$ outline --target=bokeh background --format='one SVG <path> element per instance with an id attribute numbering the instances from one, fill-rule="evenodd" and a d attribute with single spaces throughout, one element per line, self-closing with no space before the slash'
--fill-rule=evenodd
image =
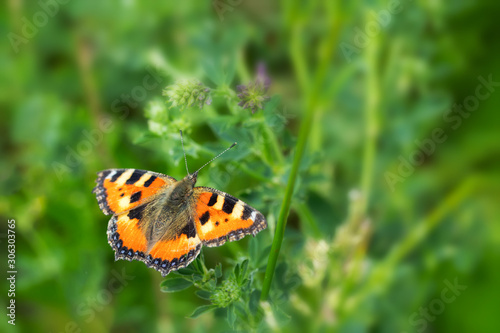
<path id="1" fill-rule="evenodd" d="M 498 1 L 276 1 L 181 1 L 3 1 L 0 16 L 1 115 L 0 238 L 2 268 L 7 264 L 7 220 L 16 220 L 16 326 L 9 325 L 4 313 L 0 325 L 2 332 L 215 332 L 220 331 L 363 332 L 500 332 L 500 310 L 499 131 L 500 83 Z M 254 238 L 203 250 L 205 267 L 220 277 L 209 293 L 195 286 L 170 284 L 184 290 L 169 293 L 159 273 L 138 262 L 116 261 L 106 238 L 107 220 L 91 192 L 97 171 L 114 167 L 130 167 L 166 173 L 179 179 L 185 176 L 178 130 L 184 129 L 189 166 L 192 171 L 234 141 L 240 144 L 201 172 L 197 184 L 219 188 L 245 200 L 265 214 L 270 227 Z M 281 251 L 268 300 L 259 302 L 266 266 L 286 188 L 294 164 L 299 166 Z M 212 104 L 183 110 L 167 104 L 161 90 L 185 78 L 194 78 L 211 89 Z M 258 64 L 264 64 L 272 81 L 263 111 L 239 108 L 236 86 L 254 81 Z M 247 258 L 248 281 L 228 291 L 223 282 L 232 281 Z M 3 310 L 9 301 L 5 276 L 0 283 Z M 205 310 L 212 309 L 195 318 L 187 318 L 197 309 Z M 293 159 L 305 143 L 301 159 Z"/>

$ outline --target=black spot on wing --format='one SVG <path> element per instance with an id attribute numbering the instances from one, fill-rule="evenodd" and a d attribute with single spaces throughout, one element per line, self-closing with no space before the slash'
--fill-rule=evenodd
<path id="1" fill-rule="evenodd" d="M 144 183 L 144 187 L 148 187 L 155 181 L 157 177 L 153 175 L 151 175 L 151 177 Z"/>
<path id="2" fill-rule="evenodd" d="M 163 269 L 167 269 L 169 265 L 169 261 L 167 260 L 163 260 L 161 264 L 159 266 Z"/>
<path id="3" fill-rule="evenodd" d="M 217 201 L 217 197 L 219 196 L 215 193 L 213 193 L 207 205 L 209 206 L 213 206 Z"/>
<path id="4" fill-rule="evenodd" d="M 130 203 L 133 203 L 139 201 L 141 197 L 142 193 L 142 191 L 139 191 L 131 195 L 130 199 Z"/>
<path id="5" fill-rule="evenodd" d="M 114 174 L 110 180 L 112 182 L 116 182 L 117 179 L 123 174 L 124 170 L 116 170 L 115 174 Z"/>
<path id="6" fill-rule="evenodd" d="M 177 266 L 178 262 L 178 258 L 174 258 L 170 263 L 170 267 L 172 268 L 176 266 Z"/>
<path id="7" fill-rule="evenodd" d="M 189 238 L 193 238 L 196 237 L 196 233 L 193 221 L 191 220 L 189 220 L 189 221 L 185 227 L 181 230 L 181 233 L 186 235 L 188 239 Z"/>
<path id="8" fill-rule="evenodd" d="M 126 184 L 130 185 L 133 184 L 139 180 L 145 173 L 145 171 L 139 170 L 134 170 L 134 171 L 130 177 L 126 182 Z"/>
<path id="9" fill-rule="evenodd" d="M 128 253 L 128 248 L 125 246 L 124 246 L 120 248 L 119 253 L 119 254 L 124 255 L 126 255 L 127 251 Z"/>
<path id="10" fill-rule="evenodd" d="M 228 214 L 231 214 L 233 210 L 236 203 L 236 202 L 234 197 L 225 197 L 222 209 L 222 211 Z"/>
<path id="11" fill-rule="evenodd" d="M 127 215 L 129 219 L 136 219 L 141 220 L 144 212 L 145 208 L 147 205 L 144 205 L 140 206 L 130 210 Z"/>
<path id="12" fill-rule="evenodd" d="M 244 207 L 241 218 L 242 220 L 246 220 L 249 219 L 253 210 L 248 206 L 246 205 L 244 205 Z"/>
<path id="13" fill-rule="evenodd" d="M 207 211 L 199 218 L 201 225 L 203 225 L 208 222 L 208 221 L 210 217 L 210 215 L 208 211 Z"/>

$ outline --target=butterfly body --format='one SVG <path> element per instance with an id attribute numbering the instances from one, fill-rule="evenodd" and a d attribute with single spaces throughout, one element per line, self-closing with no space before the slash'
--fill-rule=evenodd
<path id="1" fill-rule="evenodd" d="M 228 241 L 238 240 L 248 234 L 254 235 L 267 227 L 266 220 L 260 212 L 228 194 L 208 187 L 195 187 L 197 179 L 197 172 L 189 175 L 179 181 L 169 176 L 149 171 L 133 169 L 109 169 L 98 173 L 97 184 L 93 191 L 96 195 L 101 210 L 108 215 L 113 215 L 108 224 L 108 241 L 114 250 L 116 259 L 139 260 L 160 271 L 164 277 L 171 271 L 186 266 L 196 258 L 202 246 L 219 246 Z"/>

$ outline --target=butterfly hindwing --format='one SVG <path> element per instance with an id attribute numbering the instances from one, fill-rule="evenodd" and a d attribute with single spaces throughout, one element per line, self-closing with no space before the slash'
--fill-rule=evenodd
<path id="1" fill-rule="evenodd" d="M 149 171 L 134 169 L 108 169 L 98 173 L 97 184 L 93 191 L 96 194 L 99 206 L 106 215 L 115 214 L 119 214 L 139 206 L 150 200 L 162 187 L 170 185 L 177 180 L 169 176 Z"/>
<path id="2" fill-rule="evenodd" d="M 198 235 L 203 244 L 210 247 L 223 245 L 226 241 L 233 241 L 238 240 L 249 234 L 254 235 L 268 226 L 265 218 L 260 212 L 238 199 L 228 194 L 218 190 L 206 187 L 194 187 L 194 195 L 196 199 L 195 216 L 195 223 Z"/>
<path id="3" fill-rule="evenodd" d="M 141 229 L 141 221 L 137 217 L 131 218 L 127 212 L 119 215 L 114 215 L 110 220 L 108 224 L 108 241 L 109 243 L 115 251 L 115 255 L 116 259 L 124 259 L 130 261 L 134 259 L 142 260 L 146 258 L 147 248 L 147 241 Z"/>
<path id="4" fill-rule="evenodd" d="M 197 257 L 201 248 L 201 242 L 196 232 L 193 221 L 189 221 L 184 228 L 173 237 L 169 234 L 153 244 L 152 248 L 148 250 L 148 240 L 144 232 L 145 228 L 143 217 L 138 211 L 144 211 L 147 204 L 133 209 L 128 212 L 113 216 L 109 222 L 108 227 L 108 242 L 115 251 L 115 258 L 131 261 L 138 260 L 145 262 L 148 267 L 151 267 L 161 272 L 162 276 L 166 276 L 170 271 L 185 267 Z"/>
<path id="5" fill-rule="evenodd" d="M 193 220 L 188 220 L 184 227 L 172 237 L 168 235 L 157 242 L 149 252 L 152 258 L 157 258 L 161 260 L 160 268 L 163 276 L 167 275 L 172 270 L 176 270 L 180 268 L 185 267 L 191 263 L 198 255 L 201 249 L 201 241 L 196 232 Z"/>

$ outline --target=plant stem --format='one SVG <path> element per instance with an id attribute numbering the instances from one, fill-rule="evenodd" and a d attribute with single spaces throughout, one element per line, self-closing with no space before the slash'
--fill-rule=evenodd
<path id="1" fill-rule="evenodd" d="M 273 241 L 264 279 L 263 287 L 261 296 L 261 300 L 267 300 L 275 268 L 279 254 L 284 234 L 287 218 L 289 213 L 290 205 L 297 176 L 300 164 L 305 148 L 311 125 L 314 112 L 314 106 L 307 109 L 306 117 L 300 128 L 299 137 L 290 175 L 288 181 L 278 219 L 275 234 Z"/>
<path id="2" fill-rule="evenodd" d="M 320 52 L 319 62 L 314 74 L 314 81 L 311 85 L 310 79 L 307 74 L 306 60 L 304 54 L 305 46 L 303 45 L 302 34 L 304 27 L 302 24 L 295 24 L 292 30 L 291 51 L 291 57 L 293 61 L 294 68 L 298 75 L 299 83 L 305 95 L 305 107 L 306 113 L 299 131 L 299 135 L 292 166 L 277 222 L 276 229 L 267 265 L 260 300 L 264 301 L 268 299 L 271 284 L 280 250 L 284 235 L 285 228 L 298 172 L 302 158 L 311 129 L 311 127 L 318 102 L 320 98 L 319 94 L 321 87 L 328 72 L 328 67 L 331 62 L 332 51 L 337 40 L 338 34 L 338 28 L 332 23 L 328 34 L 319 46 Z"/>

